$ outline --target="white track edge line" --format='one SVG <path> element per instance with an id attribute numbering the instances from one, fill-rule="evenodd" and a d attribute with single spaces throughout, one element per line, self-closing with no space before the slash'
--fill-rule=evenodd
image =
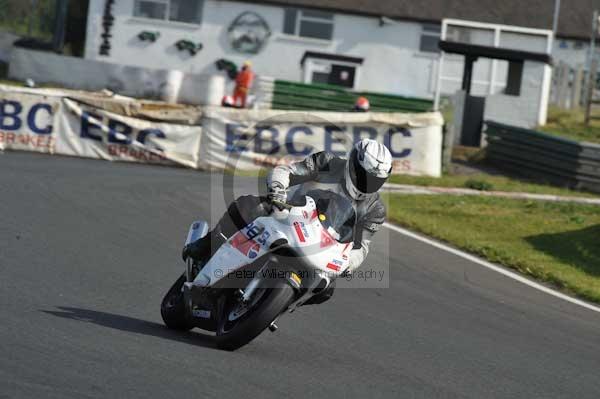
<path id="1" fill-rule="evenodd" d="M 558 298 L 593 311 L 600 313 L 600 308 L 591 304 L 564 294 L 533 281 L 515 272 L 513 272 L 473 255 L 467 253 L 442 243 L 414 233 L 403 228 L 386 222 L 383 225 L 388 228 L 399 233 L 438 248 L 473 262 L 533 288 Z"/>

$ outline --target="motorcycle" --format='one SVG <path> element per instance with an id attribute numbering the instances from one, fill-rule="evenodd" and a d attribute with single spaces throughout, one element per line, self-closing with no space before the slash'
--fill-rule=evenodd
<path id="1" fill-rule="evenodd" d="M 196 327 L 216 334 L 217 347 L 227 350 L 235 350 L 247 344 L 268 328 L 273 332 L 277 330 L 276 320 L 285 312 L 291 313 L 304 304 L 319 303 L 318 297 L 334 284 L 335 279 L 348 270 L 349 264 L 348 254 L 352 247 L 356 217 L 352 203 L 346 198 L 333 192 L 322 190 L 313 190 L 294 203 L 274 203 L 271 214 L 256 219 L 227 239 L 205 264 L 199 264 L 188 259 L 185 271 L 167 292 L 161 304 L 161 314 L 166 327 L 177 330 L 189 330 Z M 190 243 L 208 234 L 208 224 L 204 221 L 197 221 L 191 224 L 186 243 Z"/>

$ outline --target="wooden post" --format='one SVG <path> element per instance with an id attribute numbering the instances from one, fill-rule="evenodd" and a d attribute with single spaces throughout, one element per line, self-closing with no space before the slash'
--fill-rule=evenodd
<path id="1" fill-rule="evenodd" d="M 567 102 L 569 97 L 568 92 L 570 73 L 570 67 L 565 62 L 561 61 L 559 64 L 558 69 L 559 70 L 558 75 L 559 80 L 558 83 L 558 99 L 557 104 L 560 108 L 565 109 L 567 108 Z"/>
<path id="2" fill-rule="evenodd" d="M 559 100 L 560 72 L 559 65 L 555 65 L 552 69 L 552 75 L 550 99 L 550 103 L 554 105 L 558 105 L 559 104 Z"/>
<path id="3" fill-rule="evenodd" d="M 33 26 L 34 22 L 40 22 L 38 21 L 34 21 L 35 16 L 39 15 L 37 8 L 37 0 L 31 0 L 29 1 L 30 11 L 28 16 L 27 35 L 28 37 L 32 37 L 33 33 Z"/>
<path id="4" fill-rule="evenodd" d="M 592 28 L 590 38 L 590 46 L 588 59 L 587 64 L 588 68 L 588 72 L 586 80 L 585 95 L 586 119 L 586 124 L 589 123 L 589 114 L 591 110 L 591 106 L 590 102 L 591 98 L 590 93 L 594 94 L 593 93 L 595 86 L 595 81 L 592 81 L 592 70 L 594 70 L 594 74 L 596 73 L 592 66 L 593 61 L 596 59 L 596 53 L 595 49 L 596 39 L 598 32 L 598 17 L 599 15 L 598 10 L 594 10 L 592 24 Z"/>
<path id="5" fill-rule="evenodd" d="M 562 107 L 562 103 L 563 93 L 562 94 L 563 86 L 563 63 L 561 60 L 554 68 L 554 87 L 553 104 L 559 107 Z"/>
<path id="6" fill-rule="evenodd" d="M 588 127 L 590 122 L 591 116 L 591 110 L 593 103 L 593 95 L 596 87 L 597 71 L 598 65 L 598 61 L 595 57 L 591 63 L 591 68 L 589 72 L 589 78 L 586 96 L 586 102 L 585 123 Z"/>
<path id="7" fill-rule="evenodd" d="M 579 65 L 575 71 L 574 78 L 572 86 L 572 93 L 571 108 L 579 108 L 581 104 L 583 82 L 584 80 L 584 69 L 583 65 Z"/>
<path id="8" fill-rule="evenodd" d="M 455 136 L 455 123 L 450 124 L 446 123 L 443 129 L 443 136 L 442 159 L 442 170 L 445 172 L 449 171 L 452 161 L 452 151 L 454 146 Z"/>
<path id="9" fill-rule="evenodd" d="M 465 60 L 463 74 L 462 86 L 462 90 L 466 91 L 467 95 L 469 95 L 471 91 L 472 83 L 472 78 L 474 62 L 478 59 L 474 56 L 465 56 Z"/>

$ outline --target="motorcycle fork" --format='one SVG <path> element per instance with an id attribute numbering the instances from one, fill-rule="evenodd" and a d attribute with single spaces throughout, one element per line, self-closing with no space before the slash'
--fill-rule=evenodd
<path id="1" fill-rule="evenodd" d="M 193 271 L 194 263 L 189 257 L 186 262 L 186 281 L 188 282 L 192 282 L 194 278 L 193 273 Z"/>
<path id="2" fill-rule="evenodd" d="M 248 283 L 244 290 L 240 289 L 241 293 L 241 297 L 242 301 L 246 303 L 250 301 L 254 293 L 259 286 L 262 279 L 262 274 L 265 268 L 269 264 L 268 260 L 256 273 L 255 277 Z"/>

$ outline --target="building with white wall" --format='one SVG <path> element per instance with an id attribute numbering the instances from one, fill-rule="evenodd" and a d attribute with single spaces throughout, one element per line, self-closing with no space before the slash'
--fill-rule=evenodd
<path id="1" fill-rule="evenodd" d="M 534 18 L 525 19 L 534 9 L 520 2 L 511 9 L 499 4 L 492 14 L 487 15 L 484 5 L 470 0 L 429 0 L 421 2 L 418 8 L 413 2 L 337 1 L 286 0 L 276 1 L 176 0 L 90 0 L 85 55 L 87 59 L 152 68 L 174 69 L 193 74 L 217 74 L 215 62 L 220 59 L 226 59 L 238 64 L 251 59 L 258 74 L 294 81 L 332 83 L 363 91 L 374 91 L 426 98 L 433 98 L 438 64 L 438 47 L 441 18 L 453 15 L 464 19 L 495 20 L 523 25 L 542 24 L 547 12 L 538 6 Z M 555 57 L 571 63 L 584 63 L 587 58 L 588 46 L 568 24 L 564 30 L 566 34 L 555 42 Z M 475 71 L 473 91 L 490 91 L 478 82 L 487 82 L 489 68 L 481 64 Z M 492 92 L 503 90 L 503 74 L 499 73 Z M 141 40 L 140 36 L 144 31 L 156 40 Z M 184 49 L 178 49 L 177 42 L 188 44 Z M 457 69 L 461 69 L 461 61 L 457 59 Z M 112 5 L 107 16 L 107 3 Z M 195 54 L 188 49 L 195 45 Z M 113 23 L 107 28 L 106 20 Z"/>
<path id="2" fill-rule="evenodd" d="M 107 55 L 101 54 L 105 0 L 91 0 L 85 58 L 155 68 L 177 69 L 192 74 L 217 73 L 215 62 L 224 58 L 239 64 L 250 59 L 257 73 L 285 80 L 312 82 L 333 82 L 353 89 L 394 93 L 419 97 L 432 97 L 437 53 L 420 48 L 423 25 L 416 22 L 380 23 L 380 18 L 304 9 L 294 9 L 278 6 L 214 0 L 194 1 L 194 18 L 187 15 L 183 18 L 171 10 L 170 19 L 168 6 L 186 4 L 185 0 L 117 0 L 113 6 L 114 24 L 111 29 L 110 48 Z M 238 35 L 260 35 L 261 47 L 236 48 Z M 186 39 L 202 48 L 194 55 L 185 50 L 178 50 L 175 43 Z M 144 31 L 160 33 L 155 42 L 142 41 L 137 36 Z M 234 22 L 241 16 L 242 24 Z"/>

